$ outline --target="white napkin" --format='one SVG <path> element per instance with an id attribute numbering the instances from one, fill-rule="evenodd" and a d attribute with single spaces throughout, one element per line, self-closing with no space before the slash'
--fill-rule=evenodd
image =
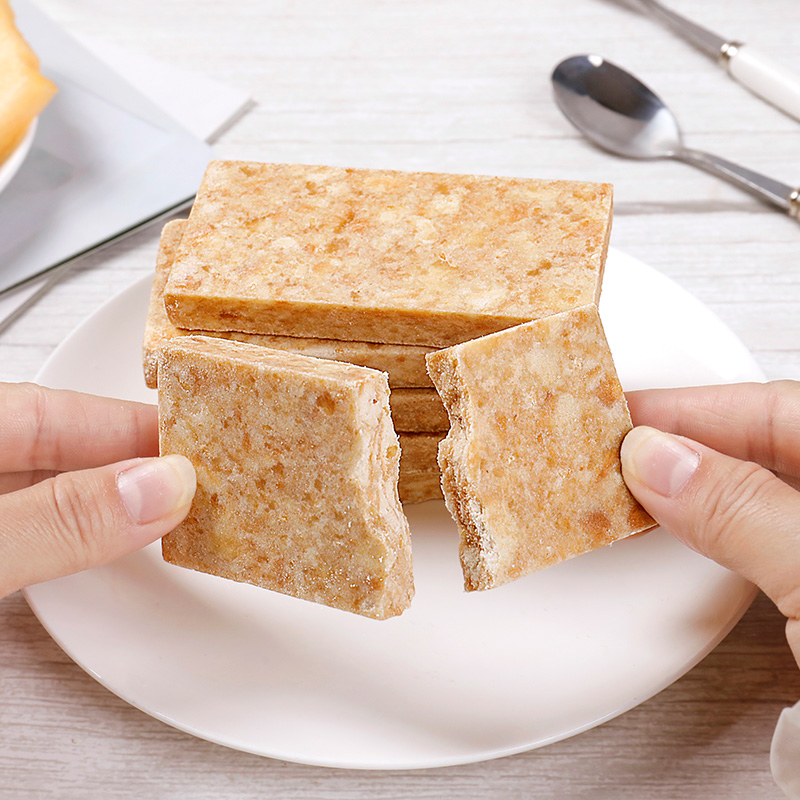
<path id="1" fill-rule="evenodd" d="M 81 43 L 136 88 L 197 137 L 209 141 L 245 111 L 250 104 L 250 99 L 246 91 L 228 87 L 216 81 L 187 70 L 162 63 L 147 56 L 132 52 L 118 46 L 81 37 Z M 0 297 L 0 331 L 25 310 L 60 277 L 46 274 Z"/>
<path id="2" fill-rule="evenodd" d="M 791 800 L 800 800 L 800 701 L 792 707 L 784 709 L 781 714 L 772 740 L 770 763 L 773 776 L 778 785 Z"/>
<path id="3" fill-rule="evenodd" d="M 250 103 L 250 99 L 246 91 L 228 87 L 216 81 L 188 70 L 159 62 L 147 56 L 133 52 L 112 44 L 79 37 L 83 45 L 106 63 L 133 86 L 200 139 L 210 141 L 226 126 L 246 110 Z"/>

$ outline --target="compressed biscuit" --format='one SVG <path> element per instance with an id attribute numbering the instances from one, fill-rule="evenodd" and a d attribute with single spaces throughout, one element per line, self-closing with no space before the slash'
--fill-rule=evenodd
<path id="1" fill-rule="evenodd" d="M 164 295 L 169 317 L 177 327 L 434 346 L 447 346 L 598 299 L 611 222 L 612 188 L 606 184 L 278 164 L 214 161 L 209 165 L 193 206 Z"/>
<path id="2" fill-rule="evenodd" d="M 487 589 L 654 526 L 654 522 L 630 494 L 622 479 L 619 455 L 621 441 L 632 424 L 595 305 L 588 305 L 444 350 L 428 356 L 429 371 L 451 417 L 451 430 L 438 449 L 444 498 L 461 534 L 460 555 L 467 590 Z"/>
<path id="3" fill-rule="evenodd" d="M 390 391 L 390 403 L 395 429 L 399 432 L 435 432 L 446 431 L 450 428 L 447 414 L 438 393 L 432 388 L 397 388 Z"/>
<path id="4" fill-rule="evenodd" d="M 400 468 L 401 472 L 438 472 L 437 454 L 439 445 L 445 437 L 447 432 L 419 433 L 410 433 L 402 432 L 398 434 L 401 451 L 401 457 Z"/>
<path id="5" fill-rule="evenodd" d="M 194 464 L 199 484 L 187 519 L 163 539 L 163 557 L 171 563 L 252 584 L 378 619 L 400 614 L 410 603 L 413 592 L 410 534 L 397 495 L 399 444 L 391 423 L 385 374 L 364 368 L 286 353 L 252 345 L 205 337 L 180 337 L 161 350 L 158 380 L 161 453 L 182 453 Z"/>
<path id="6" fill-rule="evenodd" d="M 386 344 L 367 342 L 348 342 L 329 339 L 276 336 L 224 331 L 185 330 L 175 327 L 168 318 L 164 304 L 164 290 L 186 222 L 184 219 L 166 223 L 161 238 L 147 316 L 143 344 L 143 363 L 146 385 L 156 389 L 158 353 L 165 344 L 177 336 L 198 334 L 222 337 L 315 357 L 352 363 L 387 372 L 391 387 L 426 387 L 432 389 L 432 384 L 426 370 L 425 357 L 433 348 L 408 345 Z M 440 424 L 445 415 L 442 408 L 439 414 Z"/>
<path id="7" fill-rule="evenodd" d="M 434 499 L 442 500 L 439 469 L 437 461 L 437 452 L 439 444 L 444 438 L 446 434 L 442 432 L 432 433 L 401 433 L 397 434 L 401 446 L 400 477 L 398 487 L 400 499 L 404 503 L 416 503 Z"/>
<path id="8" fill-rule="evenodd" d="M 398 486 L 400 500 L 404 503 L 412 504 L 424 502 L 430 500 L 441 500 L 443 496 L 441 488 L 440 477 L 438 469 L 431 472 L 412 472 L 406 473 L 401 470 Z"/>

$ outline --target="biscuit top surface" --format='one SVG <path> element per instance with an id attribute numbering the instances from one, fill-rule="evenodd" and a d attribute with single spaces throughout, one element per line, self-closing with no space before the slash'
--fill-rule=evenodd
<path id="1" fill-rule="evenodd" d="M 197 195 L 167 289 L 173 297 L 183 294 L 346 307 L 481 314 L 527 319 L 596 300 L 610 229 L 612 190 L 609 184 L 337 168 L 333 167 L 212 161 Z"/>

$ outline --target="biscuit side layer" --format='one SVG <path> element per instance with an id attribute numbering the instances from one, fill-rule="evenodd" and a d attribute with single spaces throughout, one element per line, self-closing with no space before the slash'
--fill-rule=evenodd
<path id="1" fill-rule="evenodd" d="M 487 529 L 484 512 L 469 479 L 465 466 L 469 456 L 469 443 L 472 436 L 468 390 L 460 376 L 458 356 L 452 351 L 442 351 L 427 357 L 428 371 L 449 415 L 451 425 L 448 435 L 440 444 L 438 450 L 438 463 L 441 474 L 441 484 L 446 506 L 457 525 L 460 537 L 459 553 L 466 591 L 471 591 L 492 588 L 496 582 L 495 576 L 498 560 L 497 544 Z"/>
<path id="2" fill-rule="evenodd" d="M 394 388 L 427 388 L 434 392 L 425 367 L 425 356 L 433 348 L 410 345 L 386 344 L 357 341 L 345 341 L 322 338 L 307 338 L 228 331 L 199 331 L 200 325 L 193 323 L 185 328 L 176 328 L 167 315 L 164 299 L 164 292 L 186 225 L 186 220 L 177 220 L 168 223 L 163 229 L 158 253 L 143 342 L 143 363 L 146 386 L 155 389 L 157 385 L 158 352 L 173 338 L 190 335 L 205 335 L 249 343 L 309 356 L 352 363 L 388 373 L 390 386 Z M 428 400 L 431 410 L 423 420 L 408 430 L 440 430 L 445 415 L 443 409 Z"/>

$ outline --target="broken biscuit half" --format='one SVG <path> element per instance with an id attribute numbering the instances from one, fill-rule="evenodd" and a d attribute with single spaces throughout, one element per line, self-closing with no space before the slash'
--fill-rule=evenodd
<path id="1" fill-rule="evenodd" d="M 409 606 L 414 592 L 409 528 L 397 495 L 399 444 L 391 423 L 388 382 L 384 373 L 361 367 L 297 355 L 249 344 L 201 336 L 184 336 L 171 341 L 161 351 L 158 365 L 160 453 L 179 453 L 190 459 L 197 473 L 197 493 L 187 518 L 162 541 L 163 556 L 173 564 L 244 582 L 377 619 L 398 615 Z"/>
<path id="2" fill-rule="evenodd" d="M 629 492 L 622 478 L 619 456 L 621 443 L 632 423 L 595 304 L 590 304 L 436 352 L 427 357 L 428 370 L 450 416 L 451 430 L 439 447 L 438 458 L 446 504 L 460 531 L 460 554 L 466 590 L 489 589 L 656 525 Z"/>

